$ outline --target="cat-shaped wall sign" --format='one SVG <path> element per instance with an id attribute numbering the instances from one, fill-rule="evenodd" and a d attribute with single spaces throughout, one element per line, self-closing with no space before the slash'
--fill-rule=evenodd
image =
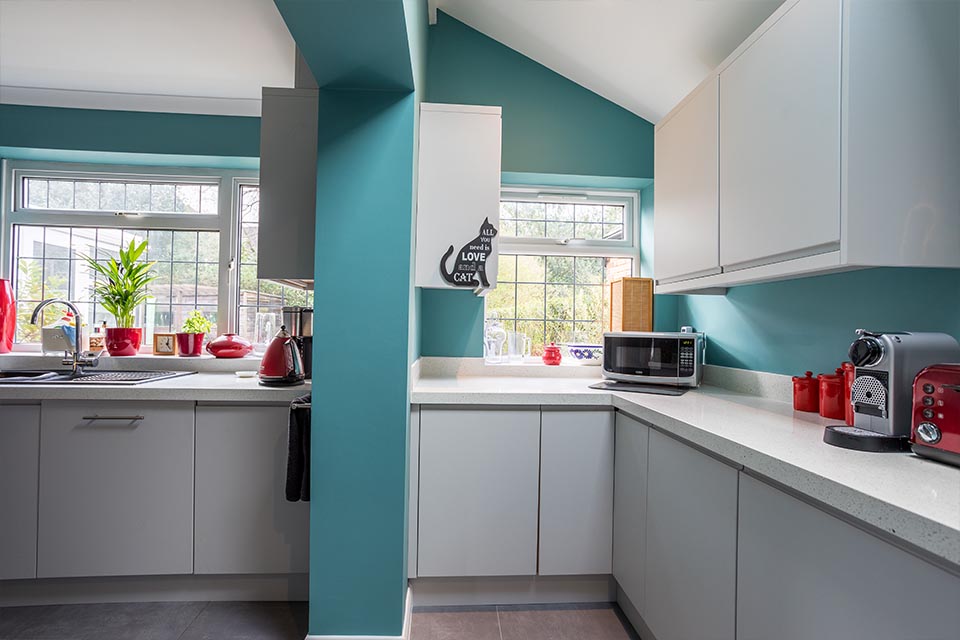
<path id="1" fill-rule="evenodd" d="M 480 234 L 461 249 L 455 260 L 452 271 L 447 271 L 446 265 L 448 258 L 454 253 L 454 245 L 450 245 L 440 261 L 440 269 L 443 279 L 453 286 L 474 288 L 490 286 L 486 273 L 486 262 L 492 252 L 492 240 L 498 234 L 497 230 L 486 217 L 480 228 Z"/>

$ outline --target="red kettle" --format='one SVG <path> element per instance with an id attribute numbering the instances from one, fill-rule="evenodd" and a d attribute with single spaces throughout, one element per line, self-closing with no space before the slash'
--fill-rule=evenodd
<path id="1" fill-rule="evenodd" d="M 268 346 L 259 367 L 259 384 L 266 386 L 291 386 L 303 384 L 305 377 L 302 359 L 296 341 L 287 330 L 285 326 L 282 326 Z"/>

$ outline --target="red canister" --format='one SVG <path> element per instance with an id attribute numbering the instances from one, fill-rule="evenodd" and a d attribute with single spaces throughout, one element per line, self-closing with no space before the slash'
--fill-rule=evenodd
<path id="1" fill-rule="evenodd" d="M 855 418 L 851 401 L 851 392 L 853 384 L 855 380 L 855 366 L 850 362 L 842 362 L 842 368 L 844 379 L 844 399 L 845 421 L 848 426 L 854 426 Z"/>
<path id="2" fill-rule="evenodd" d="M 809 412 L 818 412 L 819 408 L 818 381 L 812 377 L 812 371 L 807 371 L 804 377 L 793 376 L 793 405 L 795 410 Z"/>
<path id="3" fill-rule="evenodd" d="M 555 345 L 552 341 L 549 346 L 545 346 L 542 360 L 546 365 L 555 366 L 561 363 L 562 356 L 559 347 Z"/>
<path id="4" fill-rule="evenodd" d="M 835 374 L 821 374 L 818 376 L 819 384 L 819 394 L 820 416 L 828 418 L 841 420 L 845 419 L 845 412 L 843 404 L 844 394 L 844 377 L 842 369 L 837 369 Z"/>

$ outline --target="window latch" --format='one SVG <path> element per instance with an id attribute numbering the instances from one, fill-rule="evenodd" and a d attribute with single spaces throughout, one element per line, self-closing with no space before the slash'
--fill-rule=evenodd
<path id="1" fill-rule="evenodd" d="M 139 213 L 131 212 L 118 211 L 114 213 L 117 216 L 137 216 L 141 215 Z"/>

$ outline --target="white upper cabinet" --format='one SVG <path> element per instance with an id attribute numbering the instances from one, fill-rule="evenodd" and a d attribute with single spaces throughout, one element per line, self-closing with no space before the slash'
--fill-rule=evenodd
<path id="1" fill-rule="evenodd" d="M 960 101 L 960 3 L 913 0 L 878 2 L 871 0 L 788 0 L 692 94 L 658 125 L 656 142 L 655 267 L 658 293 L 702 292 L 737 285 L 847 269 L 878 266 L 960 267 Z M 718 232 L 706 217 L 693 219 L 690 202 L 708 200 L 704 184 L 706 159 L 715 155 L 719 144 Z M 718 135 L 710 138 L 704 123 L 691 117 L 693 106 L 707 101 L 704 91 L 716 80 L 719 84 Z M 683 132 L 671 133 L 684 118 Z"/>
<path id="2" fill-rule="evenodd" d="M 801 0 L 720 73 L 720 263 L 728 269 L 838 250 L 840 237 L 840 3 L 835 0 Z"/>
<path id="3" fill-rule="evenodd" d="M 499 229 L 501 133 L 501 107 L 435 104 L 422 103 L 420 109 L 418 191 L 415 286 L 430 288 L 465 288 L 469 290 L 493 288 L 496 283 L 498 241 L 494 232 Z"/>
<path id="4" fill-rule="evenodd" d="M 719 142 L 718 133 L 718 78 L 714 75 L 706 81 L 666 119 L 657 125 L 655 135 L 656 214 L 654 218 L 656 246 L 654 271 L 659 282 L 667 282 L 720 272 L 719 250 L 718 165 Z"/>

